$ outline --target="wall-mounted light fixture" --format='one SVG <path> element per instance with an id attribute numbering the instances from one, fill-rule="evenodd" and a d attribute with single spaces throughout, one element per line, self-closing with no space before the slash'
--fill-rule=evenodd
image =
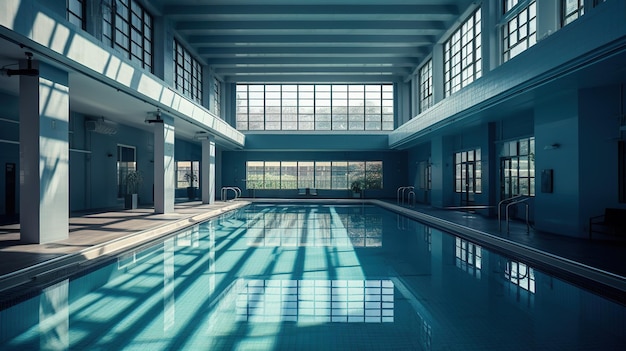
<path id="1" fill-rule="evenodd" d="M 17 69 L 16 70 L 4 68 L 0 69 L 0 75 L 13 76 L 25 75 L 26 76 L 39 76 L 39 70 L 32 67 L 32 60 L 33 54 L 30 52 L 25 52 L 27 59 L 27 68 Z"/>
<path id="2" fill-rule="evenodd" d="M 198 131 L 200 132 L 196 132 L 195 136 L 193 137 L 197 140 L 208 140 L 209 138 L 209 134 L 203 131 Z"/>
<path id="3" fill-rule="evenodd" d="M 147 115 L 148 115 L 146 119 L 145 118 L 145 123 L 151 124 L 154 123 L 163 123 L 163 119 L 161 117 L 161 113 L 160 109 L 156 109 L 158 110 L 154 112 L 148 112 Z"/>
<path id="4" fill-rule="evenodd" d="M 561 145 L 558 143 L 554 143 L 549 145 L 544 146 L 543 150 L 550 150 L 559 149 Z"/>

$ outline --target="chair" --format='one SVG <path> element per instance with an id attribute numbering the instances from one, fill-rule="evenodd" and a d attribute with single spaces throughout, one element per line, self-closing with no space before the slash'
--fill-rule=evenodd
<path id="1" fill-rule="evenodd" d="M 304 196 L 308 193 L 307 192 L 305 188 L 299 188 L 298 191 L 298 195 L 300 196 Z"/>
<path id="2" fill-rule="evenodd" d="M 313 196 L 317 196 L 317 190 L 313 188 L 312 188 L 310 189 L 309 190 L 309 195 Z"/>

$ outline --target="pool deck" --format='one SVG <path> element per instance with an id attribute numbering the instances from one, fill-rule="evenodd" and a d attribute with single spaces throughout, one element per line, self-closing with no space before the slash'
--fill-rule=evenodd
<path id="1" fill-rule="evenodd" d="M 45 244 L 24 244 L 19 241 L 19 224 L 0 225 L 0 292 L 35 279 L 48 272 L 57 270 L 60 274 L 72 271 L 66 268 L 70 266 L 77 268 L 87 262 L 114 255 L 126 247 L 139 245 L 207 219 L 246 205 L 251 201 L 265 201 L 262 199 L 241 199 L 234 201 L 217 201 L 211 205 L 198 202 L 177 203 L 173 214 L 155 214 L 152 208 L 142 208 L 134 210 L 118 210 L 72 213 L 69 219 L 69 239 Z M 532 250 L 550 257 L 563 258 L 565 262 L 573 262 L 600 272 L 605 272 L 619 285 L 626 285 L 626 238 L 604 237 L 600 236 L 591 241 L 586 238 L 573 238 L 545 233 L 532 229 L 527 233 L 525 224 L 512 220 L 510 234 L 499 230 L 498 220 L 467 211 L 435 208 L 421 204 L 414 207 L 401 207 L 402 212 L 433 219 L 438 223 L 450 223 L 471 231 L 512 247 L 518 247 Z M 340 200 L 314 199 L 298 200 L 281 200 L 287 202 L 336 202 Z M 387 207 L 395 207 L 394 203 L 381 201 Z M 346 200 L 351 201 L 359 204 L 359 200 Z"/>

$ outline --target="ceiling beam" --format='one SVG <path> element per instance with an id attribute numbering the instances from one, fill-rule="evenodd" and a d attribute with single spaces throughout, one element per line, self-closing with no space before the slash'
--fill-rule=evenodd
<path id="1" fill-rule="evenodd" d="M 439 31 L 447 29 L 446 23 L 439 21 L 357 21 L 334 21 L 330 20 L 326 21 L 300 21 L 287 20 L 283 21 L 190 21 L 180 22 L 176 24 L 176 29 L 183 32 L 192 31 L 230 32 L 234 34 L 243 34 L 247 31 L 252 31 L 252 34 L 260 35 L 275 30 L 281 31 L 280 34 L 284 34 L 284 31 L 299 30 L 314 31 L 315 33 L 321 30 L 328 30 L 340 33 L 344 31 L 349 34 L 352 31 L 359 30 L 363 31 L 382 30 L 404 31 L 411 30 L 427 31 L 428 30 Z"/>
<path id="2" fill-rule="evenodd" d="M 417 58 L 403 57 L 310 57 L 292 57 L 287 59 L 278 57 L 235 57 L 231 58 L 210 58 L 206 59 L 207 64 L 213 67 L 240 65 L 242 66 L 251 65 L 340 65 L 338 64 L 347 65 L 351 64 L 358 65 L 389 65 L 409 67 L 415 66 L 421 61 Z"/>
<path id="3" fill-rule="evenodd" d="M 246 15 L 251 15 L 257 18 L 264 15 L 284 15 L 288 16 L 309 15 L 338 16 L 345 15 L 352 17 L 361 15 L 376 16 L 392 15 L 397 16 L 407 15 L 417 19 L 426 18 L 449 19 L 460 15 L 459 9 L 453 5 L 334 5 L 328 5 L 323 5 L 200 5 L 173 5 L 164 7 L 163 13 L 170 17 L 175 18 L 192 16 L 231 17 Z"/>
<path id="4" fill-rule="evenodd" d="M 344 67 L 340 66 L 332 67 L 290 66 L 291 67 L 278 66 L 266 67 L 260 66 L 258 67 L 228 67 L 214 68 L 214 72 L 220 75 L 256 74 L 294 74 L 294 73 L 306 75 L 311 74 L 328 74 L 332 73 L 349 74 L 389 74 L 406 75 L 410 74 L 412 70 L 406 67 L 372 67 L 360 66 Z"/>
<path id="5" fill-rule="evenodd" d="M 214 49 L 216 48 L 199 48 L 197 51 L 199 55 L 206 58 L 213 57 L 217 57 L 240 56 L 245 55 L 250 57 L 259 56 L 296 56 L 300 55 L 321 56 L 352 56 L 367 55 L 375 57 L 404 56 L 402 57 L 418 57 L 422 56 L 427 52 L 413 47 L 383 47 L 371 46 L 349 47 L 309 47 L 282 46 L 278 47 L 233 47 Z"/>
<path id="6" fill-rule="evenodd" d="M 335 75 L 302 75 L 286 74 L 284 75 L 231 75 L 222 77 L 224 82 L 231 83 L 313 83 L 320 82 L 325 83 L 332 82 L 333 84 L 348 83 L 385 83 L 402 82 L 404 77 L 393 75 Z"/>
<path id="7" fill-rule="evenodd" d="M 429 35 L 291 35 L 287 34 L 285 35 L 240 35 L 236 36 L 230 35 L 192 35 L 186 38 L 187 43 L 195 47 L 233 46 L 246 45 L 270 45 L 299 43 L 306 44 L 318 44 L 320 45 L 333 43 L 338 44 L 357 43 L 364 43 L 379 44 L 383 43 L 391 45 L 408 45 L 412 46 L 431 45 L 436 41 L 435 36 Z"/>

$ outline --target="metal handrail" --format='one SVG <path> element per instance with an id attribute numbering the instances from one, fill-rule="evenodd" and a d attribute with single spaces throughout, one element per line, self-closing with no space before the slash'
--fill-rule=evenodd
<path id="1" fill-rule="evenodd" d="M 408 190 L 412 191 L 414 188 L 414 186 L 402 186 L 397 189 L 397 204 L 404 205 L 405 191 Z"/>
<path id="2" fill-rule="evenodd" d="M 512 202 L 506 205 L 505 211 L 507 227 L 507 234 L 508 234 L 510 230 L 509 222 L 509 207 L 513 205 L 517 205 L 518 204 L 529 200 L 531 198 L 526 198 Z M 527 233 L 528 235 L 530 229 L 529 216 L 529 206 L 526 202 L 524 204 L 526 208 L 526 217 Z"/>
<path id="3" fill-rule="evenodd" d="M 228 190 L 232 190 L 234 192 L 234 196 L 233 200 L 235 200 L 239 197 L 241 196 L 241 189 L 237 187 L 222 187 L 221 192 L 221 197 L 223 201 L 227 201 L 227 194 Z"/>
<path id="4" fill-rule="evenodd" d="M 415 192 L 412 190 L 411 189 L 408 193 L 407 205 L 414 207 L 415 206 L 416 196 Z M 412 205 L 411 204 L 411 199 L 413 200 Z"/>
<path id="5" fill-rule="evenodd" d="M 512 201 L 525 195 L 521 195 L 519 194 L 512 197 L 502 200 L 498 203 L 498 217 L 499 231 L 501 231 L 502 230 L 501 225 L 501 205 L 507 202 Z"/>

